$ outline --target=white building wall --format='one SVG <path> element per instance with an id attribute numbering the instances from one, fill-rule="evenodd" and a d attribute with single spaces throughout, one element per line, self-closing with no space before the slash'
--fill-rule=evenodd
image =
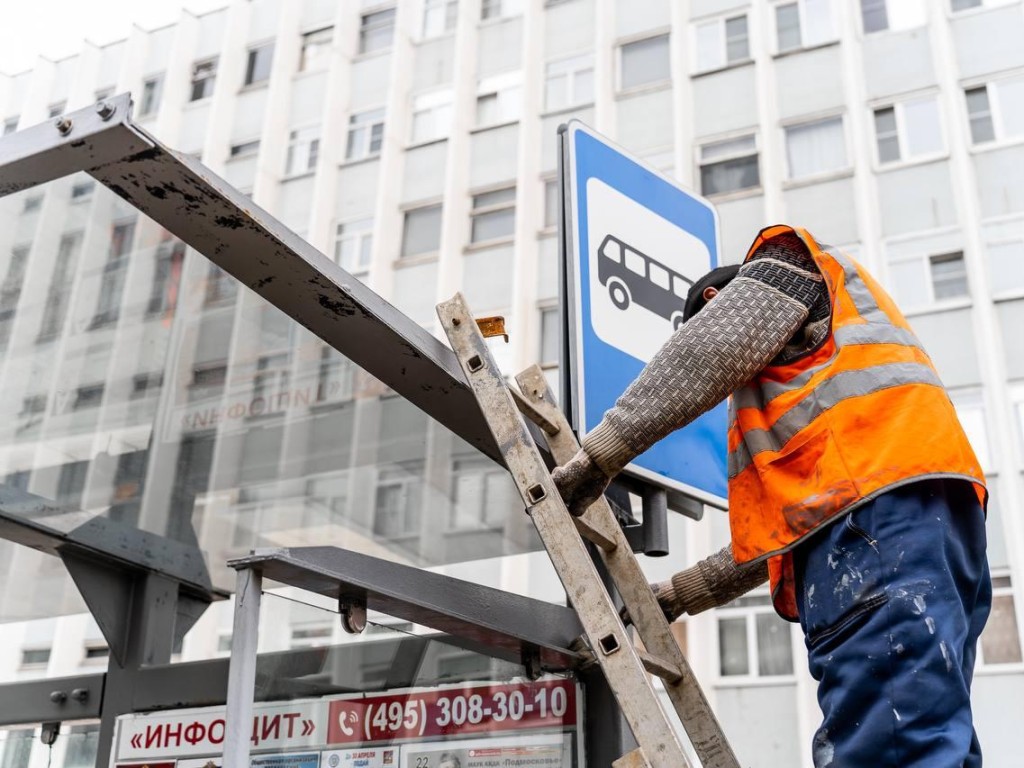
<path id="1" fill-rule="evenodd" d="M 759 227 L 784 219 L 807 226 L 822 239 L 849 248 L 900 296 L 902 264 L 920 258 L 925 282 L 930 256 L 962 251 L 970 291 L 953 301 L 928 300 L 908 313 L 958 404 L 969 398 L 976 439 L 984 441 L 1000 511 L 990 535 L 1005 554 L 994 573 L 1009 583 L 1010 615 L 1024 628 L 1024 341 L 1024 282 L 1013 283 L 991 255 L 998 245 L 1018 242 L 1024 260 L 1024 147 L 1012 104 L 993 99 L 994 141 L 974 143 L 963 91 L 1024 75 L 1024 6 L 1017 0 L 987 2 L 955 14 L 946 0 L 888 0 L 894 29 L 864 33 L 858 0 L 829 0 L 833 35 L 793 51 L 778 51 L 775 2 L 726 0 L 524 0 L 510 17 L 481 21 L 481 0 L 460 0 L 455 28 L 424 39 L 422 0 L 398 0 L 392 43 L 382 51 L 359 53 L 360 14 L 396 4 L 318 0 L 230 0 L 224 9 L 153 31 L 135 29 L 127 40 L 101 48 L 85 44 L 79 56 L 57 62 L 41 60 L 31 72 L 0 77 L 0 123 L 16 117 L 20 128 L 46 120 L 50 106 L 85 107 L 101 89 L 131 90 L 140 101 L 144 79 L 163 74 L 162 98 L 143 124 L 167 145 L 195 155 L 332 258 L 337 225 L 373 218 L 372 258 L 365 282 L 433 332 L 435 302 L 460 289 L 508 319 L 513 344 L 502 354 L 512 372 L 534 361 L 540 353 L 540 312 L 556 296 L 556 241 L 544 221 L 543 186 L 556 169 L 555 127 L 577 116 L 699 190 L 701 145 L 754 136 L 760 184 L 714 196 L 721 214 L 724 262 L 738 262 Z M 718 647 L 721 613 L 687 621 L 688 652 L 738 749 L 753 764 L 810 766 L 809 745 L 818 717 L 798 632 L 792 628 L 794 672 L 768 678 L 722 675 Z M 91 630 L 85 615 L 5 625 L 0 635 L 0 680 L 73 673 L 82 668 Z M 976 715 L 988 766 L 1016 766 L 1014 706 L 1024 692 L 1024 663 L 984 661 L 976 681 Z M 880 162 L 874 110 L 925 96 L 935 97 L 943 149 L 926 157 Z M 841 117 L 846 164 L 814 177 L 792 178 L 786 133 L 799 123 Z M 446 568 L 506 589 L 556 601 L 561 593 L 540 555 L 519 555 Z M 673 556 L 648 563 L 653 579 L 693 562 L 723 543 L 721 516 L 710 509 L 705 523 L 673 519 Z M 695 42 L 701 24 L 747 15 L 749 53 L 733 63 L 701 73 Z M 471 242 L 472 195 L 515 185 L 516 223 L 511 237 L 484 246 Z M 578 55 L 593 55 L 593 95 L 556 112 L 545 108 L 547 63 Z M 215 359 L 238 346 L 261 306 L 249 295 L 223 316 L 208 317 L 188 330 L 203 338 L 195 354 Z M 623 90 L 620 67 L 629 45 L 665 33 L 671 38 L 668 69 L 650 83 Z M 435 252 L 401 260 L 405 215 L 411 208 L 441 203 L 439 246 Z M 412 144 L 415 96 L 450 91 L 452 123 L 428 143 Z M 181 659 L 210 658 L 228 625 L 226 604 L 210 609 L 185 641 Z M 348 157 L 347 138 L 351 119 L 378 107 L 386 110 L 380 150 L 367 157 Z M 306 127 L 319 129 L 319 154 L 309 171 L 287 173 L 289 135 Z M 25 295 L 44 296 L 58 234 L 33 232 L 39 259 L 26 279 Z M 332 25 L 336 34 L 321 66 L 299 73 L 302 35 Z M 243 88 L 247 47 L 268 42 L 276 46 L 268 82 Z M 515 82 L 502 119 L 482 126 L 477 113 L 481 88 Z M 211 98 L 189 103 L 192 63 L 218 55 L 217 81 Z M 14 549 L 0 591 L 16 602 L 17 572 L 49 572 L 36 553 Z M 241 447 L 224 441 L 213 458 L 213 474 L 234 473 Z M 267 650 L 288 646 L 287 617 L 268 626 Z M 52 653 L 44 668 L 22 665 L 22 653 L 48 643 Z M 230 159 L 233 145 L 260 140 L 254 156 Z M 9 247 L 26 233 L 0 232 L 0 266 Z M 309 437 L 296 426 L 282 438 L 300 450 Z M 7 386 L 29 387 L 31 374 L 5 372 Z M 76 293 L 96 291 L 84 273 L 76 279 Z M 897 30 L 910 5 L 923 12 Z M 363 413 L 356 429 L 373 429 L 371 414 Z"/>

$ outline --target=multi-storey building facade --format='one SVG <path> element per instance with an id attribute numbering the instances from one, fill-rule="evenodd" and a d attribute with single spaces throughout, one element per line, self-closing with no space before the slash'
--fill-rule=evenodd
<path id="1" fill-rule="evenodd" d="M 996 595 L 975 678 L 976 720 L 991 766 L 1015 766 L 1014 705 L 1024 691 L 1020 631 L 1024 600 L 1024 136 L 1024 7 L 1019 0 L 499 0 L 233 0 L 226 8 L 155 30 L 136 29 L 126 40 L 0 79 L 0 121 L 5 135 L 120 91 L 133 92 L 136 118 L 165 144 L 195 157 L 427 329 L 436 332 L 433 304 L 461 289 L 477 313 L 506 315 L 512 342 L 496 349 L 510 372 L 538 360 L 558 378 L 556 128 L 576 116 L 718 204 L 724 261 L 736 262 L 761 225 L 793 221 L 855 254 L 890 288 L 935 360 L 991 482 L 989 550 Z M 203 549 L 215 586 L 232 587 L 224 561 L 257 546 L 332 543 L 549 600 L 564 598 L 500 468 L 84 175 L 0 199 L 0 478 L 8 485 Z M 775 618 L 766 595 L 756 594 L 681 624 L 678 632 L 742 758 L 751 765 L 810 765 L 810 740 L 819 718 L 798 629 Z M 0 680 L 67 674 L 105 663 L 106 646 L 58 561 L 8 543 L 0 583 Z M 709 509 L 702 523 L 672 517 L 672 555 L 646 563 L 654 579 L 695 561 L 727 540 L 725 517 Z M 268 650 L 341 640 L 330 614 L 281 601 L 265 635 Z M 212 607 L 183 641 L 179 658 L 195 660 L 226 652 L 231 608 Z M 6 733 L 0 766 L 45 765 L 46 750 L 24 729 Z M 57 749 L 64 766 L 90 765 L 96 730 L 81 724 Z"/>

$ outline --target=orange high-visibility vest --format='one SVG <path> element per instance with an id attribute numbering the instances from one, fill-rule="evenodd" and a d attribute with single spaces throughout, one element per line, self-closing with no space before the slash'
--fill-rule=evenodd
<path id="1" fill-rule="evenodd" d="M 738 564 L 768 558 L 771 589 L 776 611 L 786 619 L 798 619 L 791 549 L 825 523 L 892 488 L 922 478 L 960 478 L 972 481 L 984 509 L 987 497 L 983 473 L 934 366 L 891 298 L 855 261 L 835 249 L 819 245 L 806 230 L 779 225 L 761 231 L 747 254 L 747 261 L 763 243 L 781 235 L 798 235 L 808 248 L 826 282 L 831 302 L 831 329 L 824 344 L 793 363 L 769 366 L 731 396 L 728 440 L 729 512 L 734 555 Z"/>

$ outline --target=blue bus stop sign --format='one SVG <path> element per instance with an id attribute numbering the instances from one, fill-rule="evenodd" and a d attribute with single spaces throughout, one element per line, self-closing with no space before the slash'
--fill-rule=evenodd
<path id="1" fill-rule="evenodd" d="M 712 204 L 652 169 L 575 119 L 563 134 L 563 169 L 564 239 L 569 333 L 569 391 L 575 425 L 582 436 L 592 429 L 682 321 L 684 302 L 691 284 L 719 263 L 718 216 Z M 671 434 L 639 457 L 625 470 L 629 473 L 716 506 L 726 506 L 726 406 L 724 402 L 683 429 Z"/>

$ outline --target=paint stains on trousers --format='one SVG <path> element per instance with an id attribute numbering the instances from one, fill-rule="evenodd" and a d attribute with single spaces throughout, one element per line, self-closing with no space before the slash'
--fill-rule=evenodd
<path id="1" fill-rule="evenodd" d="M 923 480 L 892 490 L 858 508 L 799 546 L 794 553 L 799 613 L 824 720 L 812 743 L 815 768 L 981 768 L 981 752 L 973 726 L 970 695 L 977 641 L 991 608 L 991 586 L 987 562 L 984 513 L 970 484 L 957 480 Z"/>

